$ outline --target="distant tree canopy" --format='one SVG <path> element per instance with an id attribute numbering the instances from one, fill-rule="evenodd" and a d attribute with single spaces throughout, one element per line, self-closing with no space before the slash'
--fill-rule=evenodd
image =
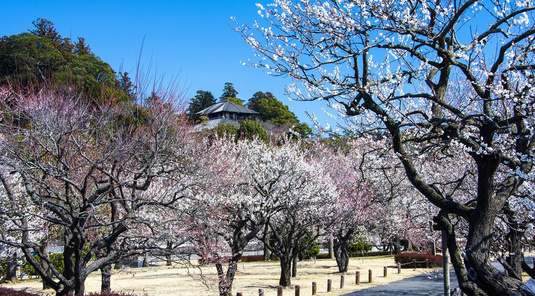
<path id="1" fill-rule="evenodd" d="M 288 106 L 284 105 L 281 101 L 277 100 L 273 94 L 269 92 L 264 93 L 260 91 L 255 93 L 248 103 L 248 108 L 255 111 L 260 113 L 261 119 L 264 121 L 269 121 L 278 126 L 287 125 L 294 125 L 299 123 L 299 121 L 295 114 L 289 110 Z"/>
<path id="2" fill-rule="evenodd" d="M 27 32 L 16 35 L 1 37 L 0 42 L 0 86 L 10 85 L 16 89 L 38 89 L 51 83 L 61 86 L 75 87 L 87 98 L 91 100 L 108 99 L 112 97 L 117 101 L 131 100 L 131 85 L 126 89 L 122 87 L 127 79 L 127 72 L 119 79 L 111 66 L 92 53 L 84 38 L 78 38 L 78 42 L 72 43 L 70 38 L 63 38 L 57 31 L 51 21 L 44 19 L 37 19 L 33 24 L 35 28 Z"/>

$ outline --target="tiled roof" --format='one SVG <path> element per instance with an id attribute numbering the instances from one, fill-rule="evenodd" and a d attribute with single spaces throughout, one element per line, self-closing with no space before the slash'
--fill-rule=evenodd
<path id="1" fill-rule="evenodd" d="M 197 114 L 203 115 L 207 115 L 222 112 L 236 113 L 245 114 L 259 114 L 258 112 L 254 111 L 228 101 L 226 102 L 217 103 L 209 107 L 198 112 Z"/>

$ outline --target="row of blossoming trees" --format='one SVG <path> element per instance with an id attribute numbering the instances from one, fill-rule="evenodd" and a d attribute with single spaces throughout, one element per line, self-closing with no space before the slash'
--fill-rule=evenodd
<path id="1" fill-rule="evenodd" d="M 478 1 L 473 0 L 431 1 L 412 0 L 392 1 L 340 0 L 334 1 L 290 0 L 274 0 L 265 6 L 258 3 L 260 20 L 249 25 L 236 23 L 236 29 L 256 53 L 250 64 L 277 76 L 290 76 L 297 82 L 291 93 L 296 100 L 327 100 L 349 127 L 359 132 L 381 131 L 389 135 L 389 143 L 396 153 L 411 184 L 433 205 L 442 211 L 435 221 L 445 234 L 460 288 L 467 295 L 534 295 L 523 287 L 522 269 L 534 277 L 533 268 L 524 264 L 521 252 L 522 236 L 532 225 L 533 216 L 523 214 L 534 210 L 533 191 L 535 84 L 535 6 L 532 0 L 511 1 L 507 0 Z M 492 262 L 498 258 L 506 273 L 500 272 Z"/>
<path id="2" fill-rule="evenodd" d="M 255 239 L 263 239 L 269 234 L 269 250 L 280 258 L 281 270 L 280 284 L 287 287 L 296 271 L 298 256 L 320 237 L 332 238 L 340 271 L 347 270 L 349 244 L 357 234 L 372 233 L 387 240 L 397 236 L 424 245 L 432 239 L 429 224 L 431 213 L 419 206 L 420 198 L 399 173 L 399 164 L 389 152 L 379 136 L 365 136 L 336 145 L 331 141 L 306 141 L 282 140 L 275 144 L 256 140 L 221 138 L 194 133 L 173 104 L 163 96 L 140 105 L 128 104 L 96 105 L 81 98 L 75 91 L 67 89 L 43 90 L 38 93 L 19 93 L 4 88 L 1 95 L 0 172 L 0 239 L 3 256 L 15 256 L 21 253 L 41 277 L 45 285 L 54 289 L 58 295 L 83 294 L 85 280 L 90 273 L 99 270 L 107 274 L 111 265 L 124 258 L 150 252 L 172 256 L 186 240 L 205 263 L 214 264 L 218 272 L 220 295 L 229 295 L 238 263 L 248 243 Z M 53 265 L 47 249 L 51 242 L 59 242 L 63 247 L 63 271 Z"/>

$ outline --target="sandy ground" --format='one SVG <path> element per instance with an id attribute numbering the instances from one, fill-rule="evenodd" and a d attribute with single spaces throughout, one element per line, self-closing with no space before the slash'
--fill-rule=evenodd
<path id="1" fill-rule="evenodd" d="M 303 296 L 312 294 L 312 282 L 317 282 L 317 295 L 339 295 L 344 294 L 378 285 L 382 285 L 431 271 L 424 269 L 403 269 L 399 275 L 396 268 L 388 268 L 388 277 L 383 277 L 383 266 L 395 266 L 394 257 L 385 257 L 377 258 L 369 257 L 367 258 L 351 258 L 349 271 L 344 277 L 345 287 L 340 289 L 341 274 L 337 272 L 336 262 L 332 260 L 303 261 L 298 263 L 298 276 L 292 279 L 292 286 L 284 289 L 284 295 L 295 295 L 294 286 L 299 285 Z M 178 264 L 168 268 L 162 264 L 154 264 L 150 267 L 142 268 L 128 268 L 112 271 L 111 283 L 113 291 L 139 295 L 158 296 L 195 295 L 193 296 L 218 295 L 215 273 L 215 267 L 188 267 Z M 252 262 L 250 263 L 240 263 L 233 287 L 233 293 L 242 292 L 244 296 L 259 295 L 259 289 L 264 289 L 265 296 L 276 296 L 280 269 L 278 262 Z M 42 283 L 37 279 L 32 279 L 2 285 L 2 286 L 42 293 Z M 90 274 L 86 282 L 86 293 L 100 291 L 100 272 Z M 355 271 L 361 272 L 360 285 L 355 284 Z M 327 293 L 327 283 L 330 278 L 332 282 L 332 291 Z M 368 272 L 371 268 L 373 275 L 373 282 L 369 284 Z M 44 290 L 45 294 L 54 294 L 54 290 Z"/>

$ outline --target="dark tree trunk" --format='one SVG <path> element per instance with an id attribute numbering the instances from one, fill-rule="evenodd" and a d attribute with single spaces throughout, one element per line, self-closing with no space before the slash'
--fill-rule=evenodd
<path id="1" fill-rule="evenodd" d="M 493 267 L 489 256 L 491 244 L 493 237 L 493 228 L 497 215 L 503 208 L 505 200 L 501 200 L 499 194 L 494 195 L 494 188 L 493 177 L 500 162 L 488 156 L 482 156 L 477 163 L 478 165 L 478 192 L 476 208 L 472 211 L 469 221 L 469 232 L 467 237 L 466 254 L 467 255 L 466 266 L 470 280 L 476 282 L 478 286 L 490 296 L 497 296 L 510 295 L 516 291 L 518 291 L 522 281 L 506 276 Z"/>
<path id="2" fill-rule="evenodd" d="M 172 266 L 172 250 L 173 242 L 171 241 L 167 241 L 166 252 L 167 250 L 166 257 L 166 266 Z"/>
<path id="3" fill-rule="evenodd" d="M 16 279 L 17 261 L 17 253 L 15 252 L 10 256 L 9 256 L 7 260 L 7 264 L 6 273 L 2 281 L 2 282 L 13 281 Z"/>
<path id="4" fill-rule="evenodd" d="M 506 259 L 503 263 L 505 269 L 509 275 L 517 279 L 522 280 L 522 267 L 523 257 L 521 240 L 523 236 L 523 232 L 519 228 L 519 224 L 515 221 L 513 217 L 514 213 L 508 211 L 507 214 L 509 222 L 509 232 L 507 236 L 509 245 L 509 253 Z"/>
<path id="5" fill-rule="evenodd" d="M 280 286 L 287 287 L 291 285 L 291 259 L 287 256 L 279 256 L 280 258 L 281 273 L 279 283 Z"/>
<path id="6" fill-rule="evenodd" d="M 334 241 L 334 253 L 338 268 L 339 273 L 347 272 L 349 263 L 349 242 L 347 241 L 336 238 Z"/>
<path id="7" fill-rule="evenodd" d="M 391 244 L 392 242 L 393 253 L 396 254 L 400 253 L 402 248 L 401 243 L 401 239 L 397 236 L 393 238 Z"/>
<path id="8" fill-rule="evenodd" d="M 470 296 L 487 296 L 487 294 L 477 287 L 473 282 L 469 280 L 460 251 L 459 250 L 456 241 L 456 237 L 453 225 L 451 223 L 447 213 L 443 210 L 441 210 L 438 216 L 434 218 L 434 219 L 438 226 L 436 230 L 444 230 L 443 233 L 447 236 L 442 238 L 446 240 L 446 241 L 451 261 L 455 271 L 459 285 L 465 295 Z"/>
<path id="9" fill-rule="evenodd" d="M 107 265 L 101 268 L 101 292 L 110 292 L 111 290 L 111 265 Z"/>
<path id="10" fill-rule="evenodd" d="M 46 257 L 47 260 L 49 258 L 49 246 L 48 242 L 45 241 L 39 248 L 42 255 Z M 45 272 L 48 276 L 52 277 L 52 273 L 51 268 L 46 261 L 46 260 L 41 260 L 41 263 Z M 42 279 L 43 289 L 47 289 L 51 288 L 51 287 L 47 281 L 43 280 Z"/>
<path id="11" fill-rule="evenodd" d="M 60 296 L 73 294 L 78 295 L 84 295 L 82 294 L 78 294 L 76 290 L 76 282 L 80 280 L 76 278 L 75 254 L 77 247 L 79 244 L 79 240 L 73 236 L 65 245 L 63 253 L 64 265 L 64 269 L 63 276 L 67 279 L 73 279 L 70 285 L 64 285 L 61 289 L 57 291 L 57 295 Z"/>
<path id="12" fill-rule="evenodd" d="M 216 267 L 219 281 L 218 285 L 219 291 L 220 296 L 232 296 L 232 285 L 237 269 L 237 261 L 231 260 L 229 263 L 226 275 L 223 270 L 223 266 L 221 262 L 216 263 Z"/>
<path id="13" fill-rule="evenodd" d="M 292 259 L 292 277 L 296 277 L 297 275 L 297 266 L 298 258 L 297 254 L 295 254 Z"/>

